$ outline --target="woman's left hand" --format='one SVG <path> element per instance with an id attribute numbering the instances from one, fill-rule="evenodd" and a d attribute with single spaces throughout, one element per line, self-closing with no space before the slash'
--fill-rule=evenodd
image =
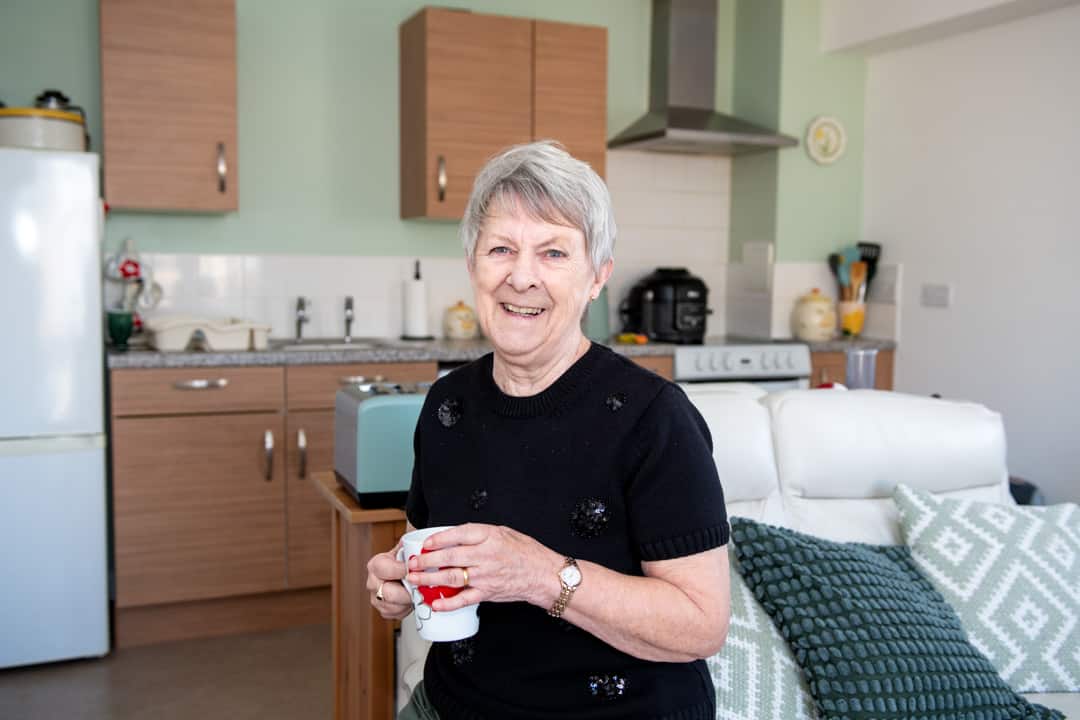
<path id="1" fill-rule="evenodd" d="M 532 538 L 508 527 L 474 523 L 468 523 L 432 535 L 425 541 L 423 553 L 410 559 L 408 580 L 415 585 L 460 587 L 464 589 L 453 597 L 435 600 L 432 606 L 435 611 L 448 611 L 485 601 L 507 602 L 522 601 L 543 606 L 550 605 L 549 596 L 558 584 L 557 573 L 562 563 L 562 557 Z M 429 573 L 424 571 L 429 568 L 443 568 Z"/>

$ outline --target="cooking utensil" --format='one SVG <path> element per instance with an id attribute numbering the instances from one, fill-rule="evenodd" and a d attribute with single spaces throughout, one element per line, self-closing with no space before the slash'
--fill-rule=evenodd
<path id="1" fill-rule="evenodd" d="M 856 247 L 860 250 L 862 260 L 867 262 L 868 267 L 867 280 L 867 287 L 875 276 L 877 264 L 882 252 L 882 248 L 880 244 L 875 243 L 859 242 Z"/>
<path id="2" fill-rule="evenodd" d="M 865 302 L 867 271 L 867 263 L 860 261 L 856 261 L 851 264 L 850 268 L 850 289 L 851 299 L 861 302 Z"/>

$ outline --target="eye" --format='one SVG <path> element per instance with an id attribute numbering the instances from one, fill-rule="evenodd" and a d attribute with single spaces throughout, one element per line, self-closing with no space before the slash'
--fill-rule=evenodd
<path id="1" fill-rule="evenodd" d="M 489 249 L 489 254 L 496 255 L 510 254 L 510 248 L 504 246 L 497 246 Z"/>
<path id="2" fill-rule="evenodd" d="M 569 256 L 564 251 L 557 249 L 549 249 L 545 251 L 545 256 L 552 258 L 563 258 Z"/>

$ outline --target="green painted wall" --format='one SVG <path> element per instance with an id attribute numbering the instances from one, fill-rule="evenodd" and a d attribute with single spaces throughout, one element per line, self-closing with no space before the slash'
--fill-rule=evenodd
<path id="1" fill-rule="evenodd" d="M 822 54 L 819 42 L 821 0 L 785 0 L 782 27 L 782 53 L 780 130 L 800 139 L 800 148 L 778 153 L 776 260 L 785 262 L 826 261 L 829 253 L 860 240 L 863 176 L 863 135 L 865 80 L 865 59 L 853 54 Z M 847 136 L 846 152 L 836 163 L 822 167 L 809 158 L 803 145 L 807 127 L 819 115 L 834 116 L 842 122 Z"/>
<path id="2" fill-rule="evenodd" d="M 779 125 L 781 78 L 781 27 L 783 7 L 782 0 L 739 0 L 735 13 L 735 28 L 734 69 L 732 75 L 732 111 L 736 116 L 763 126 L 774 128 Z M 732 162 L 731 220 L 729 256 L 732 261 L 741 261 L 743 242 L 775 241 L 776 231 L 777 173 L 777 153 L 769 152 L 737 157 Z"/>
<path id="3" fill-rule="evenodd" d="M 114 213 L 107 224 L 107 247 L 112 248 L 129 234 L 143 251 L 206 253 L 274 253 L 455 256 L 460 253 L 454 223 L 403 221 L 398 218 L 398 116 L 397 27 L 426 3 L 412 0 L 237 0 L 240 211 L 226 215 Z M 59 87 L 88 111 L 92 136 L 100 142 L 100 79 L 97 0 L 0 0 L 0 99 L 11 105 L 27 105 L 42 88 Z M 463 0 L 451 4 L 477 11 L 601 25 L 608 28 L 608 130 L 613 135 L 643 113 L 647 103 L 648 55 L 651 8 L 646 0 Z"/>
<path id="4" fill-rule="evenodd" d="M 830 251 L 859 240 L 861 217 L 865 61 L 856 55 L 824 54 L 819 50 L 820 0 L 737 0 L 733 107 L 735 114 L 797 138 L 801 146 L 772 153 L 739 157 L 733 163 L 730 259 L 740 260 L 743 242 L 773 240 L 777 262 L 824 261 Z M 808 124 L 818 115 L 836 116 L 847 129 L 847 153 L 832 166 L 817 166 L 805 152 L 804 139 Z"/>

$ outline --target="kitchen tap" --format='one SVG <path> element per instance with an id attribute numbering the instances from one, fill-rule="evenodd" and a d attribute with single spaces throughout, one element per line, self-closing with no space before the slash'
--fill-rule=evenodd
<path id="1" fill-rule="evenodd" d="M 302 341 L 302 332 L 303 324 L 310 320 L 308 307 L 310 300 L 302 296 L 297 298 L 296 313 L 296 342 Z"/>
<path id="2" fill-rule="evenodd" d="M 353 296 L 346 296 L 344 310 L 345 328 L 344 343 L 351 343 L 351 329 L 354 317 L 354 313 Z"/>

